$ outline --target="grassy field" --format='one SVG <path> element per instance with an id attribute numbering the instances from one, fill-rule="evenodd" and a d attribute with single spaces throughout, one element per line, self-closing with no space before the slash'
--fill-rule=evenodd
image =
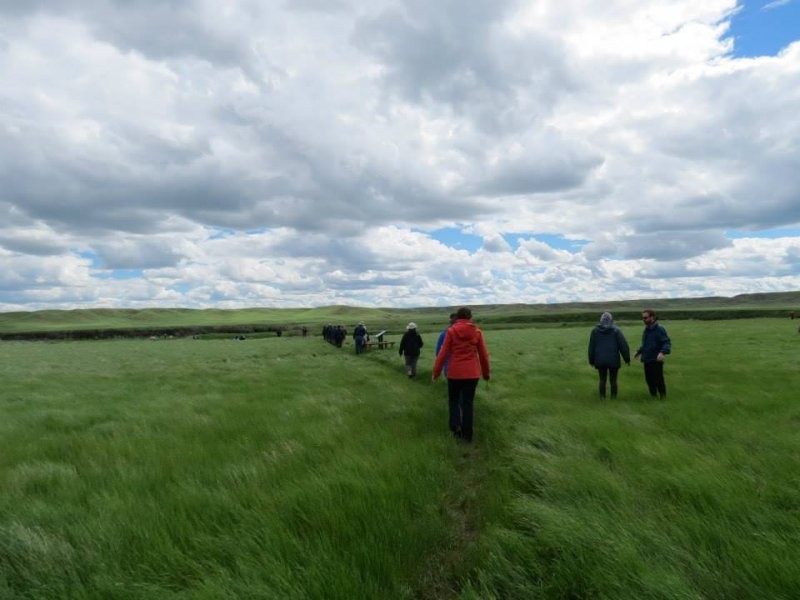
<path id="1" fill-rule="evenodd" d="M 445 385 L 428 382 L 436 332 L 426 333 L 419 381 L 406 380 L 397 352 L 381 351 L 355 357 L 350 346 L 338 350 L 315 336 L 259 339 L 0 343 L 0 487 L 0 598 L 794 598 L 800 586 L 800 488 L 799 427 L 800 339 L 793 321 L 765 319 L 717 322 L 665 322 L 675 349 L 666 366 L 668 401 L 649 400 L 639 364 L 621 371 L 619 400 L 601 402 L 596 396 L 596 375 L 586 362 L 587 327 L 552 327 L 487 331 L 494 380 L 478 386 L 475 443 L 458 446 L 446 431 Z M 635 348 L 642 325 L 622 323 Z"/>

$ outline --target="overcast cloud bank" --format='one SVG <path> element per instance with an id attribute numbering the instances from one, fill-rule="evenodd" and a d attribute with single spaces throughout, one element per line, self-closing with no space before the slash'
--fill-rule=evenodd
<path id="1" fill-rule="evenodd" d="M 115 0 L 28 0 L 0 5 L 0 311 L 107 306 L 274 307 L 338 304 L 410 306 L 727 295 L 800 289 L 800 42 L 791 43 L 775 56 L 739 58 L 728 27 L 738 8 L 735 0 L 611 2 L 482 0 L 429 2 L 410 0 L 120 2 Z M 772 3 L 769 12 L 784 10 L 789 3 Z"/>

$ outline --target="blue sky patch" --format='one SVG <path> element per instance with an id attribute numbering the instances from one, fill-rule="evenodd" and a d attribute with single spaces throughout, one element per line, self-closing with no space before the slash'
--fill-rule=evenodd
<path id="1" fill-rule="evenodd" d="M 143 277 L 143 270 L 139 269 L 111 269 L 106 272 L 96 273 L 93 276 L 99 279 L 124 280 L 135 279 Z"/>
<path id="2" fill-rule="evenodd" d="M 586 240 L 577 240 L 569 239 L 560 234 L 542 234 L 526 235 L 513 234 L 503 236 L 515 251 L 519 246 L 521 241 L 532 239 L 542 242 L 555 249 L 561 250 L 565 250 L 572 253 L 578 253 L 587 242 Z"/>
<path id="3" fill-rule="evenodd" d="M 734 230 L 726 231 L 725 236 L 731 239 L 754 238 L 775 239 L 789 237 L 800 237 L 800 228 L 780 228 L 778 229 L 774 229 L 758 231 L 750 231 Z"/>
<path id="4" fill-rule="evenodd" d="M 463 233 L 461 229 L 454 227 L 443 228 L 429 232 L 428 235 L 434 239 L 454 249 L 465 250 L 472 253 L 481 248 L 483 244 L 483 237 L 473 234 Z"/>
<path id="5" fill-rule="evenodd" d="M 555 249 L 576 253 L 581 251 L 582 247 L 588 242 L 584 240 L 575 240 L 569 239 L 560 234 L 502 234 L 503 238 L 513 250 L 518 249 L 521 242 L 530 239 L 535 239 L 546 244 Z M 464 233 L 462 229 L 454 227 L 449 227 L 436 230 L 428 233 L 430 237 L 454 249 L 465 250 L 473 253 L 483 247 L 483 240 L 482 236 L 468 233 Z"/>
<path id="6" fill-rule="evenodd" d="M 101 269 L 102 267 L 98 256 L 93 252 L 87 251 L 74 252 L 82 258 L 86 259 L 90 261 L 90 268 L 95 269 Z"/>
<path id="7" fill-rule="evenodd" d="M 800 39 L 800 0 L 760 0 L 741 3 L 743 7 L 732 19 L 728 35 L 734 39 L 733 57 L 774 56 L 792 42 Z"/>
<path id="8" fill-rule="evenodd" d="M 208 237 L 212 240 L 221 239 L 225 239 L 231 237 L 236 234 L 236 229 L 217 227 L 210 228 L 215 232 Z"/>

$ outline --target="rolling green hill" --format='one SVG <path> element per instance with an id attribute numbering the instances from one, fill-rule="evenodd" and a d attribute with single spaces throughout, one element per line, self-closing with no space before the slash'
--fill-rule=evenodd
<path id="1" fill-rule="evenodd" d="M 386 329 L 395 333 L 402 331 L 408 321 L 414 321 L 424 330 L 439 329 L 447 320 L 447 315 L 456 307 L 374 308 L 337 305 L 313 308 L 188 309 L 180 308 L 55 310 L 0 313 L 0 339 L 137 337 L 153 335 L 185 336 L 216 333 L 275 333 L 299 334 L 304 325 L 314 334 L 325 323 L 341 324 L 351 328 L 359 321 L 364 321 L 372 332 Z M 793 310 L 800 317 L 800 291 L 719 297 L 668 299 L 649 299 L 618 301 L 550 304 L 492 304 L 473 306 L 475 320 L 486 328 L 515 327 L 538 323 L 585 323 L 595 321 L 601 311 L 611 310 L 618 321 L 636 320 L 642 308 L 654 308 L 666 320 L 698 319 L 707 320 L 762 317 L 787 317 Z"/>

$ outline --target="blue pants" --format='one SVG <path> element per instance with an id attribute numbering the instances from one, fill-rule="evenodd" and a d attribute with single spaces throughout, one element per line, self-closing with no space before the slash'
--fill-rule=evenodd
<path id="1" fill-rule="evenodd" d="M 454 434 L 468 442 L 472 442 L 473 432 L 473 405 L 478 379 L 448 379 L 449 419 L 449 427 Z"/>

